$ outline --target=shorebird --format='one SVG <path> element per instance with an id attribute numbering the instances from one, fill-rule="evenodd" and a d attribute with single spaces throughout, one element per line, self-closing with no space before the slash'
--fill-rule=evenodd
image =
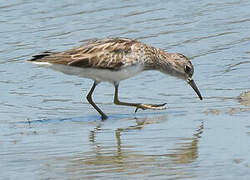
<path id="1" fill-rule="evenodd" d="M 118 97 L 118 89 L 120 81 L 127 79 L 134 76 L 143 71 L 150 70 L 156 70 L 169 75 L 185 80 L 193 89 L 197 94 L 201 101 L 202 97 L 192 77 L 194 72 L 194 67 L 188 58 L 181 54 L 177 53 L 167 53 L 163 50 L 152 47 L 136 40 L 125 38 L 104 38 L 106 39 L 92 40 L 80 46 L 61 52 L 54 52 L 46 51 L 40 54 L 33 56 L 29 61 L 36 64 L 52 68 L 53 69 L 71 75 L 75 75 L 86 78 L 92 79 L 94 82 L 89 92 L 86 97 L 88 101 L 99 113 L 104 120 L 108 116 L 92 101 L 92 95 L 97 85 L 101 82 L 109 82 L 113 84 L 115 88 L 114 97 L 114 103 L 118 105 L 131 106 L 136 107 L 136 111 L 139 109 L 144 109 L 160 110 L 165 109 L 165 103 L 161 104 L 128 103 L 120 101 Z"/>

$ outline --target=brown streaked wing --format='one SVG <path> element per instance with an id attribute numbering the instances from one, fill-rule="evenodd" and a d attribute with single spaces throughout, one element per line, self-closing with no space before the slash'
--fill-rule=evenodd
<path id="1" fill-rule="evenodd" d="M 113 70 L 118 70 L 126 63 L 132 62 L 130 59 L 131 50 L 131 46 L 138 41 L 128 39 L 120 38 L 112 38 L 114 39 L 109 39 L 97 40 L 86 44 L 75 49 L 72 49 L 64 53 L 66 54 L 70 54 L 72 61 L 68 63 L 69 64 L 67 65 L 85 68 L 93 67 L 91 68 L 99 68 L 104 69 L 102 68 Z"/>
<path id="2" fill-rule="evenodd" d="M 133 64 L 133 60 L 130 57 L 131 52 L 132 54 L 131 46 L 136 43 L 138 43 L 138 41 L 125 38 L 108 38 L 104 39 L 98 40 L 93 40 L 86 43 L 79 47 L 68 50 L 63 52 L 57 53 L 45 53 L 38 55 L 34 56 L 32 60 L 42 62 L 48 62 L 54 64 L 60 64 L 79 67 L 82 68 L 102 68 L 114 70 L 118 70 L 125 64 Z"/>

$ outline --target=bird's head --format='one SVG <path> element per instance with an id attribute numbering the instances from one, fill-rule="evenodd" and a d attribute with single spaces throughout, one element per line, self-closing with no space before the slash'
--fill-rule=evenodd
<path id="1" fill-rule="evenodd" d="M 193 89 L 197 94 L 200 99 L 201 101 L 202 99 L 202 98 L 201 94 L 194 81 L 192 78 L 194 72 L 194 68 L 191 62 L 188 58 L 181 54 L 177 53 L 161 53 L 162 58 L 161 56 L 162 61 L 164 61 L 162 68 L 159 70 L 162 72 L 177 77 L 186 81 Z"/>

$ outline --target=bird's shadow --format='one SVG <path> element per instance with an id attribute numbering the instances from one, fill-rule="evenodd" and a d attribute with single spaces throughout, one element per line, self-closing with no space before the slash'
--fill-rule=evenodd
<path id="1" fill-rule="evenodd" d="M 49 119 L 51 118 L 45 119 L 47 118 L 41 119 L 33 119 L 27 118 L 27 119 L 23 121 L 19 121 L 19 123 L 22 123 L 29 124 L 30 127 L 32 124 L 41 123 L 53 123 L 72 122 L 92 122 L 103 121 L 103 122 L 111 120 L 126 119 L 145 118 L 149 117 L 150 115 L 151 117 L 158 116 L 163 116 L 169 114 L 166 112 L 142 112 L 144 113 L 124 114 L 110 114 L 106 120 L 102 120 L 99 115 L 93 115 L 74 117 L 69 117 L 61 118 L 63 117 Z"/>

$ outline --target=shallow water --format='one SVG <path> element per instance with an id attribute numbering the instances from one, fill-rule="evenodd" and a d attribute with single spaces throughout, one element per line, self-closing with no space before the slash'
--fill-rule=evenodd
<path id="1" fill-rule="evenodd" d="M 128 0 L 112 1 L 65 1 L 31 1 L 14 0 L 0 2 L 0 150 L 0 179 L 80 179 L 185 179 L 250 179 L 250 71 L 250 10 L 250 2 L 246 0 L 228 0 L 203 2 L 195 0 L 167 1 L 132 1 Z M 117 106 L 112 103 L 114 89 L 111 84 L 101 83 L 96 90 L 93 98 L 109 116 L 109 120 L 101 121 L 99 116 L 87 102 L 85 97 L 92 84 L 91 80 L 66 75 L 24 62 L 33 55 L 46 50 L 60 51 L 79 45 L 89 39 L 106 37 L 108 36 L 120 36 L 134 38 L 170 52 L 180 52 L 191 58 L 195 68 L 194 78 L 204 98 L 201 102 L 191 88 L 180 80 L 152 71 L 143 73 L 120 84 L 120 98 L 129 102 L 162 103 L 167 102 L 168 109 L 161 111 L 140 111 L 135 114 L 134 109 Z"/>

